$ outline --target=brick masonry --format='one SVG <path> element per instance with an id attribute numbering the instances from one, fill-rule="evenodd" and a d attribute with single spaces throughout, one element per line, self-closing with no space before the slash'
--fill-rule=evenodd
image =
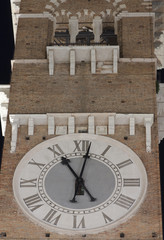
<path id="1" fill-rule="evenodd" d="M 90 240 L 119 240 L 121 231 L 126 235 L 123 239 L 130 240 L 145 240 L 158 239 L 162 240 L 162 230 L 160 196 L 160 184 L 156 112 L 155 75 L 155 63 L 124 62 L 120 61 L 118 65 L 118 74 L 94 75 L 90 74 L 90 63 L 77 63 L 75 76 L 69 76 L 69 64 L 57 64 L 55 67 L 55 74 L 49 77 L 48 68 L 48 62 L 36 64 L 31 64 L 15 63 L 12 75 L 9 109 L 10 114 L 63 112 L 105 112 L 128 113 L 155 113 L 155 122 L 152 128 L 152 153 L 146 153 L 145 148 L 145 127 L 141 126 L 136 126 L 136 136 L 130 136 L 128 134 L 128 126 L 116 126 L 116 133 L 111 137 L 129 146 L 142 160 L 148 175 L 148 189 L 145 200 L 134 216 L 130 219 L 117 227 L 99 234 L 87 235 L 85 239 Z M 25 153 L 38 144 L 43 141 L 42 137 L 50 138 L 47 134 L 47 128 L 44 126 L 36 126 L 34 136 L 31 136 L 29 141 L 24 138 L 27 136 L 27 127 L 21 126 L 18 131 L 18 136 L 17 149 L 15 153 L 10 154 L 11 127 L 8 121 L 7 126 L 3 155 L 2 168 L 0 175 L 0 232 L 6 232 L 8 236 L 3 239 L 45 240 L 49 238 L 45 237 L 46 230 L 34 224 L 26 218 L 18 206 L 14 198 L 12 188 L 12 180 L 15 168 Z M 118 37 L 121 53 L 121 58 L 153 57 L 153 23 L 151 17 L 143 18 L 125 18 L 119 21 L 118 30 Z M 19 21 L 15 54 L 15 59 L 46 59 L 46 46 L 51 43 L 52 28 L 52 24 L 51 20 L 36 18 L 27 19 L 21 18 Z M 126 9 L 130 12 L 144 12 L 148 11 L 143 4 L 143 0 L 134 0 L 128 1 L 123 0 L 114 7 L 114 1 L 97 0 L 93 1 L 67 1 L 60 5 L 54 10 L 59 12 L 63 9 L 70 11 L 73 15 L 84 8 L 94 12 L 99 16 L 101 11 L 108 9 L 120 11 L 118 7 L 122 4 L 126 4 Z M 46 8 L 46 4 L 54 5 L 48 1 L 44 0 L 38 2 L 37 0 L 22 0 L 21 5 L 21 13 L 42 13 Z M 81 235 L 72 236 L 60 235 L 52 232 L 49 239 L 66 240 L 79 240 L 84 239 Z M 82 13 L 80 22 L 86 21 L 91 22 L 91 15 L 85 16 Z M 57 19 L 58 23 L 64 23 L 66 17 L 60 14 Z M 124 140 L 124 136 L 128 136 L 129 140 Z M 113 17 L 107 19 L 112 21 Z"/>
<path id="2" fill-rule="evenodd" d="M 10 103 L 9 108 L 11 113 L 36 113 L 59 112 L 115 112 L 126 113 L 130 112 L 137 113 L 150 113 L 154 112 L 155 97 L 154 99 L 153 94 L 155 90 L 155 75 L 150 72 L 155 71 L 155 63 L 119 63 L 119 74 L 103 75 L 99 74 L 93 75 L 90 72 L 90 64 L 77 64 L 76 69 L 76 76 L 69 76 L 69 64 L 59 64 L 55 65 L 55 72 L 54 76 L 49 76 L 48 69 L 48 64 L 44 64 L 15 64 L 12 77 L 11 90 L 14 94 L 10 94 Z"/>

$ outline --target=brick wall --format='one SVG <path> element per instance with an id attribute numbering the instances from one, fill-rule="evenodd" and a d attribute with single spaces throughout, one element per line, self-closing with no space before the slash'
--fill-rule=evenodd
<path id="1" fill-rule="evenodd" d="M 44 59 L 46 56 L 46 46 L 51 44 L 53 25 L 52 21 L 47 18 L 20 18 L 18 26 L 16 44 L 14 58 L 17 59 Z"/>
<path id="2" fill-rule="evenodd" d="M 159 183 L 159 173 L 158 175 L 159 167 L 158 157 L 157 138 L 156 134 L 157 128 L 156 122 L 153 126 L 152 135 L 152 153 L 145 153 L 145 126 L 136 126 L 136 136 L 129 136 L 128 126 L 116 126 L 116 131 L 112 138 L 120 141 L 130 147 L 142 160 L 148 174 L 148 182 L 149 182 L 147 194 L 145 200 L 137 212 L 135 216 L 134 216 L 124 223 L 108 231 L 94 235 L 88 234 L 85 239 L 91 240 L 120 240 L 120 233 L 123 232 L 126 240 L 135 240 L 139 239 L 141 240 L 162 239 L 161 233 L 161 223 L 160 221 L 161 215 L 159 199 L 160 190 Z M 30 136 L 30 140 L 26 140 L 27 132 L 27 127 L 22 125 L 19 129 L 17 148 L 16 152 L 11 155 L 9 151 L 10 147 L 10 125 L 8 125 L 4 147 L 4 155 L 2 167 L 1 178 L 3 180 L 0 184 L 1 189 L 0 202 L 1 213 L 0 224 L 0 231 L 7 233 L 7 239 L 29 239 L 33 240 L 35 239 L 39 240 L 46 239 L 45 236 L 46 230 L 34 224 L 25 217 L 15 201 L 12 191 L 12 178 L 17 165 L 26 152 L 27 152 L 33 147 L 43 141 L 41 137 L 45 136 L 47 140 L 51 137 L 47 135 L 47 126 L 36 126 L 34 136 Z M 72 236 L 60 235 L 52 233 L 50 239 L 65 240 L 77 240 L 84 239 L 81 235 Z M 152 239 L 152 233 L 157 233 L 157 237 Z M 124 140 L 124 136 L 128 136 L 128 140 Z"/>
<path id="3" fill-rule="evenodd" d="M 154 57 L 153 35 L 153 18 L 151 17 L 123 17 L 118 24 L 120 24 L 119 31 L 120 29 L 118 36 L 120 33 L 121 37 L 120 43 L 121 47 L 121 56 L 125 58 L 141 58 Z"/>
<path id="4" fill-rule="evenodd" d="M 127 63 L 119 62 L 118 74 L 100 74 L 92 75 L 90 72 L 90 64 L 76 64 L 76 76 L 70 76 L 69 71 L 69 64 L 59 64 L 55 65 L 55 72 L 54 76 L 49 76 L 48 69 L 48 64 L 15 64 L 12 78 L 10 100 L 9 108 L 11 113 L 36 113 L 59 112 L 94 112 L 141 113 L 150 113 L 154 112 L 154 100 L 153 96 L 155 91 L 155 75 L 151 72 L 155 70 L 155 63 Z"/>

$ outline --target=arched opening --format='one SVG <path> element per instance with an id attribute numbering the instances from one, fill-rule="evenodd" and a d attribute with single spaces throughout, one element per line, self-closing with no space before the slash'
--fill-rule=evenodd
<path id="1" fill-rule="evenodd" d="M 102 33 L 100 36 L 100 42 L 96 43 L 94 40 L 94 35 L 92 27 L 89 26 L 84 24 L 79 24 L 79 31 L 76 37 L 76 43 L 71 43 L 70 40 L 70 36 L 69 29 L 67 28 L 57 28 L 55 32 L 54 41 L 54 45 L 60 46 L 77 45 L 101 45 L 118 45 L 117 39 L 117 35 L 114 32 L 114 27 L 103 27 Z"/>

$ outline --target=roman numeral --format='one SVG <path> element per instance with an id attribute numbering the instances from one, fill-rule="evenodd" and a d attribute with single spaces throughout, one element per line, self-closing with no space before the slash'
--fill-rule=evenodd
<path id="1" fill-rule="evenodd" d="M 31 159 L 31 160 L 28 164 L 34 165 L 38 167 L 40 169 L 42 169 L 45 165 L 46 164 L 36 162 L 34 159 Z"/>
<path id="2" fill-rule="evenodd" d="M 36 195 L 33 195 L 23 199 L 28 208 L 33 212 L 34 211 L 42 206 L 43 206 L 42 200 L 41 199 L 39 195 L 38 194 L 34 194 Z M 41 204 L 38 204 L 39 203 Z"/>
<path id="3" fill-rule="evenodd" d="M 20 181 L 20 187 L 36 187 L 36 184 L 37 178 L 28 180 L 21 178 Z"/>
<path id="4" fill-rule="evenodd" d="M 104 152 L 100 154 L 103 156 L 108 152 L 111 147 L 109 144 L 104 151 L 102 151 Z"/>
<path id="5" fill-rule="evenodd" d="M 129 209 L 133 204 L 135 201 L 136 200 L 129 197 L 122 194 L 121 194 L 119 198 L 116 200 L 115 204 L 120 206 L 121 207 L 126 208 L 124 209 Z"/>
<path id="6" fill-rule="evenodd" d="M 139 187 L 140 185 L 140 178 L 134 178 L 132 179 L 123 179 L 123 186 L 126 187 Z"/>
<path id="7" fill-rule="evenodd" d="M 129 159 L 127 160 L 126 160 L 118 164 L 117 165 L 119 169 L 120 169 L 127 166 L 131 164 L 133 164 L 133 162 Z"/>
<path id="8" fill-rule="evenodd" d="M 53 209 L 51 209 L 43 219 L 45 221 L 49 223 L 52 223 L 53 225 L 57 225 L 59 220 L 61 216 L 61 215 L 60 213 L 57 217 L 57 211 L 56 211 Z"/>
<path id="9" fill-rule="evenodd" d="M 106 224 L 113 221 L 110 217 L 108 217 L 103 211 L 102 214 Z"/>
<path id="10" fill-rule="evenodd" d="M 51 147 L 48 147 L 48 151 L 49 149 L 53 154 L 55 159 L 57 156 L 63 155 L 64 153 L 58 144 L 56 144 Z"/>
<path id="11" fill-rule="evenodd" d="M 84 228 L 85 228 L 85 220 L 83 216 L 82 218 L 79 222 L 79 224 L 77 224 L 77 217 L 75 214 L 73 217 L 73 228 L 81 228 L 79 227 Z"/>
<path id="12" fill-rule="evenodd" d="M 73 152 L 78 151 L 87 151 L 88 147 L 89 147 L 90 141 L 88 140 L 79 140 L 81 141 L 74 140 L 75 146 L 75 148 Z"/>

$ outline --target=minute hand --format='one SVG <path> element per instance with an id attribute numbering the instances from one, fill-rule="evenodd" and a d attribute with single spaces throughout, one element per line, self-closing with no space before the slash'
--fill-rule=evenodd
<path id="1" fill-rule="evenodd" d="M 86 163 L 86 162 L 88 158 L 89 153 L 91 145 L 91 143 L 90 143 L 86 153 L 86 155 L 84 155 L 85 159 L 84 157 L 84 162 L 81 170 L 79 178 L 82 178 L 83 173 Z"/>

